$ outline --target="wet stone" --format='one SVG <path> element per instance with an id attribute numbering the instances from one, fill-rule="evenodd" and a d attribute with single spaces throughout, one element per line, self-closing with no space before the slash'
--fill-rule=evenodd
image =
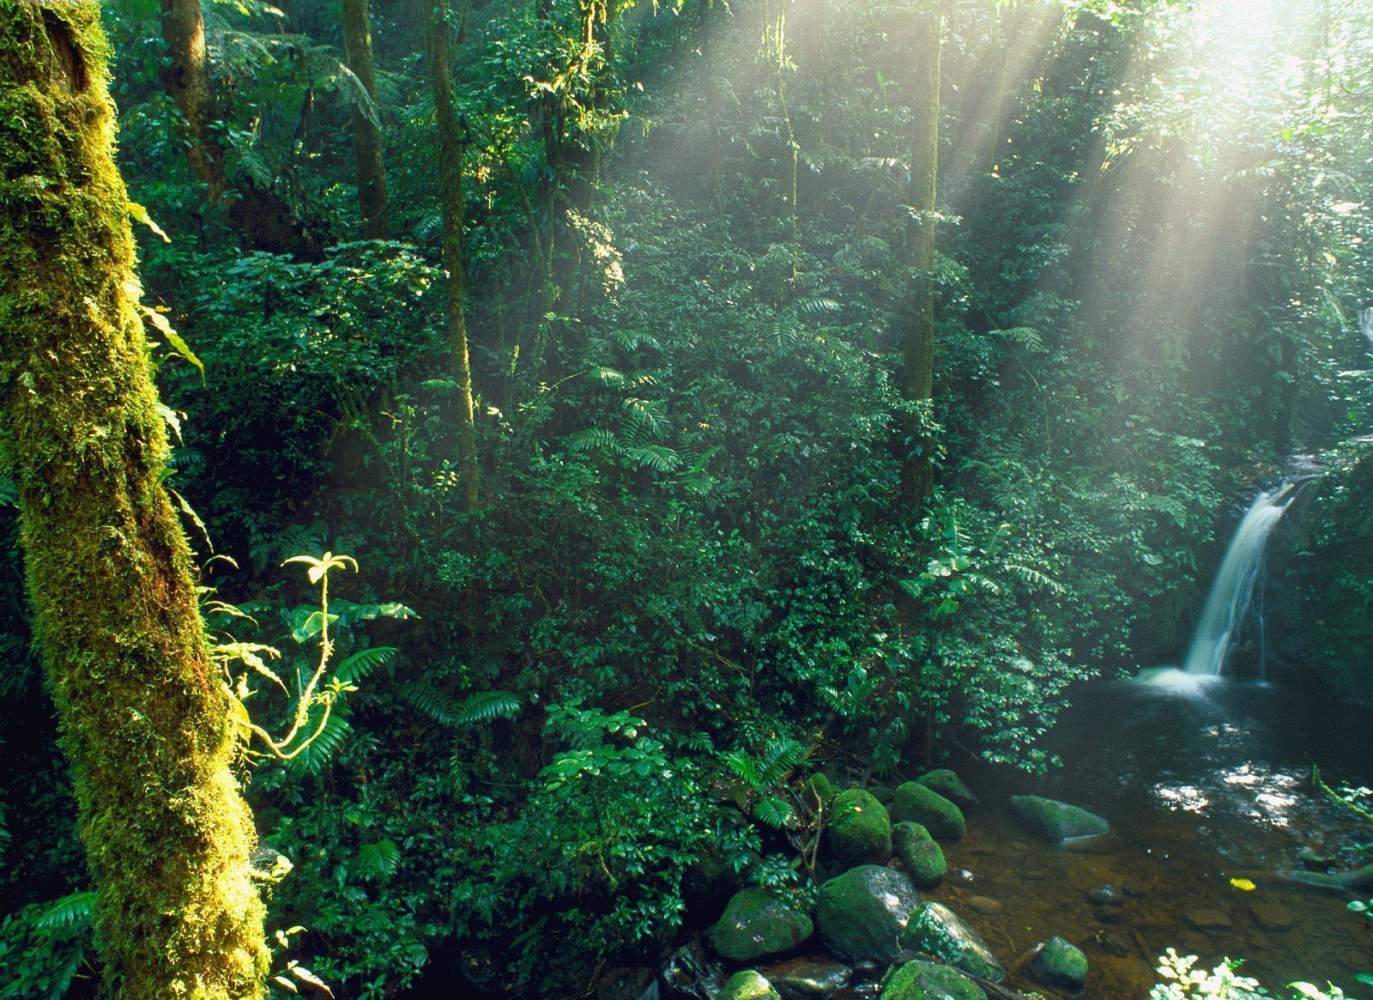
<path id="1" fill-rule="evenodd" d="M 948 872 L 946 878 L 950 884 L 964 887 L 971 886 L 975 880 L 975 876 L 973 872 L 965 868 L 955 869 Z"/>
<path id="2" fill-rule="evenodd" d="M 1003 912 L 1004 906 L 1000 901 L 989 897 L 977 895 L 969 898 L 967 904 L 970 909 L 980 914 L 991 916 L 997 915 Z"/>
<path id="3" fill-rule="evenodd" d="M 853 978 L 853 970 L 843 963 L 823 957 L 799 957 L 761 969 L 762 974 L 774 987 L 784 1000 L 819 1000 L 848 987 Z"/>
<path id="4" fill-rule="evenodd" d="M 1125 900 L 1125 896 L 1121 889 L 1108 883 L 1104 883 L 1095 887 L 1088 893 L 1088 897 L 1091 902 L 1103 906 L 1121 906 Z"/>
<path id="5" fill-rule="evenodd" d="M 1294 926 L 1295 920 L 1293 915 L 1289 909 L 1280 903 L 1256 901 L 1250 904 L 1251 912 L 1255 921 L 1263 930 L 1274 933 L 1289 930 Z"/>
<path id="6" fill-rule="evenodd" d="M 1185 917 L 1189 925 L 1195 929 L 1206 932 L 1213 931 L 1228 930 L 1233 927 L 1233 922 L 1228 914 L 1218 909 L 1205 908 L 1188 911 Z"/>

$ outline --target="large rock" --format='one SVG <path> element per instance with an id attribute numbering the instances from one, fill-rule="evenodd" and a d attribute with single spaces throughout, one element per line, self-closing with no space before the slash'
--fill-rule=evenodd
<path id="1" fill-rule="evenodd" d="M 917 782 L 905 782 L 897 788 L 889 808 L 890 816 L 894 822 L 914 822 L 923 825 L 935 837 L 942 840 L 960 840 L 966 832 L 966 820 L 958 806 L 932 789 Z"/>
<path id="2" fill-rule="evenodd" d="M 887 980 L 878 1000 L 985 1000 L 982 990 L 963 974 L 947 966 L 919 960 L 906 963 L 893 972 Z"/>
<path id="3" fill-rule="evenodd" d="M 805 782 L 805 802 L 813 809 L 821 808 L 830 809 L 838 791 L 827 775 L 822 772 L 816 772 Z"/>
<path id="4" fill-rule="evenodd" d="M 761 969 L 762 973 L 785 1000 L 822 1000 L 848 987 L 853 977 L 853 971 L 849 966 L 831 959 L 815 957 L 798 957 Z"/>
<path id="5" fill-rule="evenodd" d="M 917 823 L 907 821 L 896 824 L 892 829 L 892 842 L 894 853 L 906 869 L 914 884 L 920 888 L 932 888 L 942 880 L 947 870 L 946 860 L 942 850 L 925 827 Z"/>
<path id="6" fill-rule="evenodd" d="M 1109 823 L 1103 818 L 1077 806 L 1039 796 L 1023 795 L 1011 797 L 1010 803 L 1013 813 L 1023 826 L 1046 842 L 1057 845 L 1080 838 L 1104 835 L 1110 831 Z"/>
<path id="7" fill-rule="evenodd" d="M 1040 946 L 1029 966 L 1030 975 L 1038 982 L 1049 987 L 1078 993 L 1084 988 L 1088 970 L 1088 960 L 1081 950 L 1060 936 L 1054 936 Z"/>
<path id="8" fill-rule="evenodd" d="M 945 905 L 929 902 L 922 905 L 911 918 L 901 941 L 906 948 L 938 958 L 964 971 L 994 982 L 999 982 L 1005 978 L 1005 970 L 982 938 L 961 918 Z"/>
<path id="9" fill-rule="evenodd" d="M 780 996 L 767 979 L 754 970 L 743 970 L 734 974 L 725 984 L 719 995 L 719 1000 L 781 1000 Z"/>
<path id="10" fill-rule="evenodd" d="M 849 789 L 836 796 L 833 802 L 831 820 L 827 832 L 829 847 L 834 857 L 844 865 L 857 865 L 884 861 L 891 854 L 891 836 L 890 821 L 887 809 L 869 793 L 861 789 Z"/>
<path id="11" fill-rule="evenodd" d="M 977 797 L 964 783 L 955 772 L 949 769 L 935 769 L 916 779 L 917 783 L 924 785 L 964 809 L 979 803 Z"/>
<path id="12" fill-rule="evenodd" d="M 875 865 L 864 865 L 852 869 L 824 883 L 819 890 L 816 913 L 818 931 L 826 946 L 834 955 L 852 962 L 868 961 L 890 964 L 900 953 L 902 935 L 920 901 L 915 888 L 908 877 L 897 870 Z"/>
<path id="13" fill-rule="evenodd" d="M 813 923 L 809 916 L 797 910 L 765 889 L 749 888 L 736 893 L 730 900 L 720 920 L 708 930 L 708 937 L 712 948 L 720 955 L 734 962 L 750 962 L 758 958 L 785 953 L 793 950 L 810 938 L 813 932 Z"/>

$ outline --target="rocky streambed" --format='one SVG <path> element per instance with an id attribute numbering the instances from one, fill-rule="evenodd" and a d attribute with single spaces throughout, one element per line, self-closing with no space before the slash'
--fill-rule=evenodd
<path id="1" fill-rule="evenodd" d="M 1373 970 L 1373 947 L 1364 918 L 1346 908 L 1348 900 L 1373 895 L 1344 874 L 1361 863 L 1359 825 L 1307 781 L 1311 764 L 1350 780 L 1373 768 L 1373 740 L 1335 707 L 1305 703 L 1303 693 L 1230 684 L 1184 695 L 1110 683 L 1090 692 L 1054 737 L 1068 765 L 1041 779 L 969 762 L 961 771 L 938 770 L 898 784 L 838 789 L 818 775 L 809 790 L 828 812 L 814 896 L 744 889 L 731 897 L 716 923 L 656 969 L 625 970 L 607 996 L 809 1000 L 1012 1000 L 1024 996 L 1073 996 L 1086 1000 L 1131 1000 L 1148 996 L 1158 956 L 1171 947 L 1213 964 L 1223 957 L 1245 957 L 1247 972 L 1279 986 L 1295 979 L 1333 981 L 1354 998 L 1370 993 L 1354 976 Z"/>

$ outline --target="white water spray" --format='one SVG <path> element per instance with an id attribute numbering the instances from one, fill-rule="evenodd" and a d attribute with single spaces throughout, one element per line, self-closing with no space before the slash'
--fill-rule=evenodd
<path id="1" fill-rule="evenodd" d="M 1368 341 L 1370 346 L 1370 350 L 1373 350 L 1373 305 L 1360 311 L 1359 316 L 1359 322 L 1360 330 Z"/>
<path id="2" fill-rule="evenodd" d="M 1288 481 L 1273 489 L 1260 493 L 1242 519 L 1227 549 L 1210 591 L 1184 663 L 1184 673 L 1195 676 L 1219 676 L 1250 605 L 1261 573 L 1267 540 L 1292 501 L 1296 482 Z"/>

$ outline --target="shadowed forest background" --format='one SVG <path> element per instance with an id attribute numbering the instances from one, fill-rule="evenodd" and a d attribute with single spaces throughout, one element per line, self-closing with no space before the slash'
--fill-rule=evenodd
<path id="1" fill-rule="evenodd" d="M 1305 690 L 1362 733 L 1373 705 L 1373 320 L 1359 321 L 1373 297 L 1373 9 L 1355 0 L 689 0 L 372 1 L 343 0 L 109 0 L 101 10 L 146 330 L 171 451 L 163 483 L 190 540 L 211 652 L 243 739 L 233 767 L 253 816 L 276 996 L 398 997 L 642 995 L 643 979 L 715 922 L 736 890 L 759 886 L 808 907 L 834 864 L 821 771 L 839 787 L 885 788 L 947 762 L 993 788 L 1049 780 L 1073 749 L 1051 729 L 1083 685 L 1181 660 L 1229 536 L 1254 495 L 1306 454 L 1323 472 L 1297 494 L 1268 551 L 1261 631 L 1238 640 L 1227 672 Z M 30 623 L 16 479 L 1 479 L 0 894 L 0 998 L 95 996 L 98 915 L 59 726 Z M 1181 920 L 1143 931 L 1156 956 L 1173 943 L 1214 963 L 1246 943 L 1202 940 Z M 1373 965 L 1325 968 L 1318 948 L 1296 958 L 1304 978 L 1356 990 Z M 1370 862 L 1368 825 L 1323 844 L 1342 870 Z M 1354 756 L 1331 780 L 1357 806 L 1373 776 Z M 27 211 L 13 176 L 0 186 L 0 214 Z M 0 166 L 18 161 L 14 123 L 0 126 Z M 1340 916 L 1372 953 L 1360 909 Z M 328 694 L 301 697 L 319 663 Z M 933 348 L 922 391 L 920 343 Z"/>

